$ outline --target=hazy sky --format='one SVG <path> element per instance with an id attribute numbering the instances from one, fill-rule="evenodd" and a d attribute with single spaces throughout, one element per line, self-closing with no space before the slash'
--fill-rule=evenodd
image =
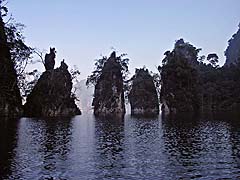
<path id="1" fill-rule="evenodd" d="M 240 0 L 117 0 L 40 0 L 9 0 L 8 4 L 9 10 L 13 15 L 17 21 L 26 25 L 24 33 L 26 37 L 26 42 L 33 47 L 48 50 L 50 46 L 57 48 L 57 58 L 58 63 L 64 58 L 69 65 L 77 65 L 81 73 L 81 79 L 85 78 L 93 69 L 94 60 L 102 55 L 109 55 L 113 46 L 120 53 L 127 53 L 130 60 L 130 68 L 133 73 L 134 67 L 141 67 L 145 64 L 151 71 L 156 71 L 155 66 L 160 65 L 164 52 L 173 48 L 175 40 L 182 38 L 199 48 L 203 49 L 201 53 L 206 55 L 209 53 L 215 52 L 219 55 L 221 64 L 225 62 L 224 51 L 227 45 L 227 42 L 237 30 L 240 19 Z"/>

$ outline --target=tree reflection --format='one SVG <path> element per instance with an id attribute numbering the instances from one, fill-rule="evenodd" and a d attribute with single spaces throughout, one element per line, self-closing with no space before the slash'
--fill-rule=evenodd
<path id="1" fill-rule="evenodd" d="M 232 152 L 231 154 L 235 164 L 236 164 L 235 168 L 236 168 L 237 173 L 239 173 L 240 165 L 240 131 L 239 133 L 240 124 L 239 120 L 237 121 L 236 121 L 232 124 L 231 129 L 230 136 L 230 140 L 232 148 Z"/>
<path id="2" fill-rule="evenodd" d="M 229 126 L 229 142 L 231 146 L 231 152 L 230 152 L 233 162 L 236 165 L 234 166 L 236 174 L 239 174 L 240 164 L 240 130 L 239 132 L 240 127 L 240 123 L 239 119 L 240 117 L 239 112 L 237 113 L 230 113 L 232 114 L 227 113 L 221 114 L 222 115 L 217 118 L 227 122 Z M 238 177 L 239 179 L 239 176 Z"/>

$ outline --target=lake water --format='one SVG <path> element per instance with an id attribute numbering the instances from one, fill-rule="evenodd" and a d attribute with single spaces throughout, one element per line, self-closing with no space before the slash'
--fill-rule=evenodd
<path id="1" fill-rule="evenodd" d="M 134 118 L 127 114 L 124 119 L 119 118 L 97 119 L 91 114 L 84 114 L 73 118 L 43 119 L 24 118 L 18 119 L 0 119 L 0 173 L 1 179 L 26 179 L 32 180 L 37 179 L 41 180 L 46 179 L 57 180 L 64 179 L 68 180 L 103 179 L 158 179 L 162 180 L 183 179 L 240 179 L 240 120 L 228 116 L 224 116 L 205 118 L 187 117 L 169 118 Z"/>

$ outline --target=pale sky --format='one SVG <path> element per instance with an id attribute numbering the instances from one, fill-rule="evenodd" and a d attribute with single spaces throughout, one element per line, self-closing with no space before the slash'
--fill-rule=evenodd
<path id="1" fill-rule="evenodd" d="M 156 68 L 161 62 L 164 52 L 173 48 L 176 39 L 183 38 L 198 48 L 203 48 L 201 55 L 206 55 L 214 52 L 218 54 L 220 58 L 220 65 L 225 62 L 224 52 L 227 46 L 227 42 L 237 30 L 240 19 L 240 0 L 234 0 L 153 0 L 66 0 L 8 0 L 9 11 L 17 21 L 26 25 L 24 33 L 27 42 L 30 46 L 48 50 L 50 46 L 57 48 L 57 65 L 63 58 L 70 66 L 77 65 L 81 73 L 81 79 L 86 78 L 90 74 L 94 67 L 94 59 L 98 58 L 102 55 L 110 55 L 113 46 L 118 53 L 127 53 L 130 60 L 130 69 L 133 74 L 135 68 L 145 66 L 151 70 L 156 72 Z"/>

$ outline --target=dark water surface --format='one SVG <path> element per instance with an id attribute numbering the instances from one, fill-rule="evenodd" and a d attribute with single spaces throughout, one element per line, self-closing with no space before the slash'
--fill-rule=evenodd
<path id="1" fill-rule="evenodd" d="M 126 115 L 124 119 L 119 118 L 111 119 L 96 119 L 92 114 L 86 114 L 81 116 L 77 116 L 71 119 L 64 118 L 52 119 L 33 119 L 29 118 L 13 119 L 0 119 L 0 175 L 1 179 L 27 179 L 31 180 L 38 179 L 42 180 L 45 179 L 72 179 L 76 180 L 93 179 L 203 179 L 240 179 L 240 120 L 228 117 L 214 118 L 204 118 L 204 121 L 197 118 L 178 117 L 177 119 L 148 118 L 150 119 L 136 118 Z"/>

